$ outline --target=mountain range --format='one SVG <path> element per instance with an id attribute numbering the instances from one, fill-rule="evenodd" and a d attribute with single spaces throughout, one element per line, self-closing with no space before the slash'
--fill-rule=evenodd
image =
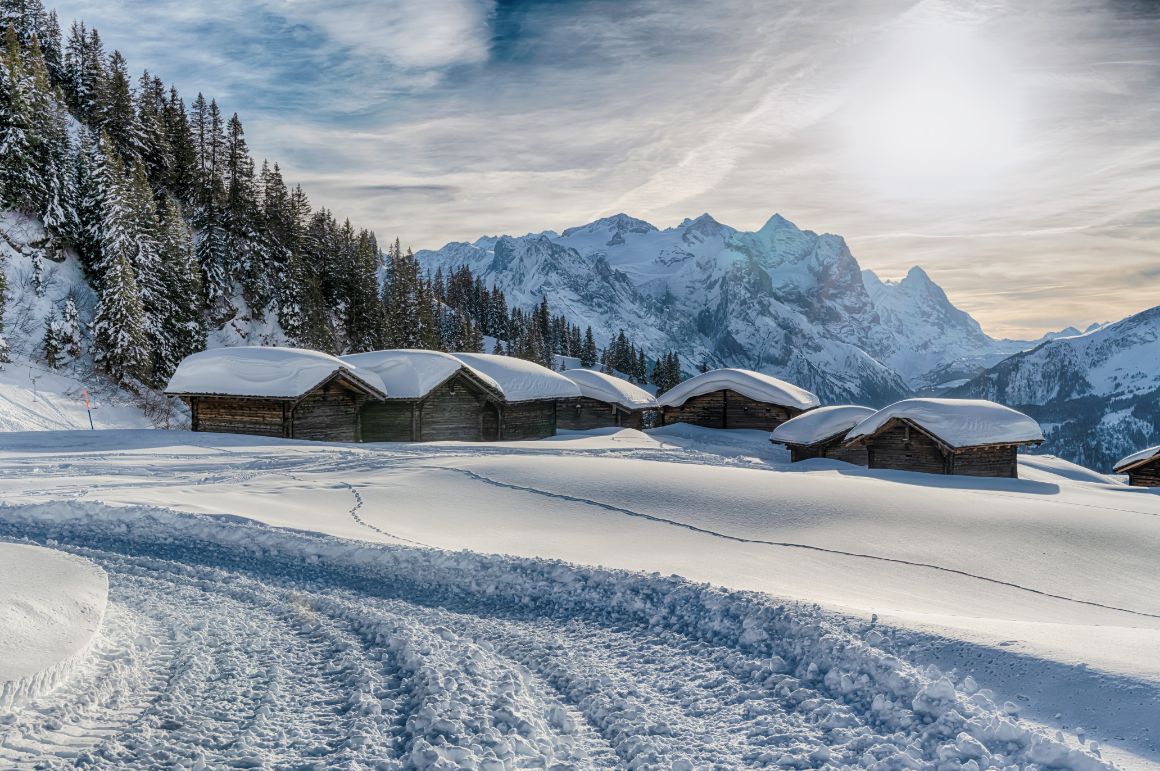
<path id="1" fill-rule="evenodd" d="M 547 231 L 519 236 L 485 236 L 471 243 L 454 242 L 416 255 L 430 271 L 468 265 L 477 276 L 503 290 L 511 302 L 528 307 L 546 296 L 553 308 L 583 326 L 591 325 L 599 343 L 624 330 L 652 356 L 666 350 L 677 350 L 688 373 L 703 364 L 749 368 L 781 377 L 813 390 L 826 401 L 880 405 L 921 390 L 937 391 L 966 381 L 1009 356 L 1038 343 L 990 338 L 972 316 L 953 305 L 943 290 L 918 266 L 899 281 L 884 281 L 860 266 L 842 237 L 802 229 L 776 214 L 757 231 L 747 232 L 724 225 L 706 213 L 665 230 L 623 213 L 559 232 Z"/>

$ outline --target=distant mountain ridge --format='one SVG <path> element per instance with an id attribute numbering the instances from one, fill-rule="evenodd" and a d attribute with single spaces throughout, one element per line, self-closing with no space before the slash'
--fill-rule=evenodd
<path id="1" fill-rule="evenodd" d="M 956 307 L 920 267 L 898 282 L 885 282 L 861 268 L 842 237 L 803 230 L 776 213 L 756 232 L 739 231 L 705 214 L 665 230 L 639 219 L 620 214 L 559 232 L 547 231 L 519 236 L 485 236 L 472 243 L 457 242 L 416 254 L 426 268 L 450 270 L 466 264 L 487 283 L 499 286 L 513 303 L 528 307 L 546 295 L 554 309 L 582 325 L 591 325 L 600 343 L 624 329 L 652 355 L 668 349 L 680 351 L 687 372 L 704 361 L 712 365 L 745 367 L 773 374 L 813 390 L 828 402 L 851 401 L 882 405 L 930 384 L 929 378 L 957 362 L 971 362 L 970 375 L 1033 343 L 991 339 L 970 315 Z"/>
<path id="2" fill-rule="evenodd" d="M 1116 460 L 1142 448 L 1160 443 L 1160 306 L 1107 325 L 1093 325 L 1087 333 L 1046 341 L 1030 350 L 1013 355 L 953 391 L 951 395 L 993 399 L 1025 411 L 1042 422 L 1047 440 L 1041 449 L 1095 469 L 1109 471 Z"/>

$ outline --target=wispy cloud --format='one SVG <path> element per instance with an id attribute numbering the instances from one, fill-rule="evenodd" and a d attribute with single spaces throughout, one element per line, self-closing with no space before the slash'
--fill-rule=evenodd
<path id="1" fill-rule="evenodd" d="M 711 5 L 683 0 L 300 0 L 63 0 L 56 5 L 63 19 L 86 18 L 135 65 L 175 82 L 189 97 L 201 89 L 243 116 L 255 153 L 278 159 L 290 179 L 303 182 L 315 203 L 424 248 L 489 233 L 561 229 L 622 208 L 664 226 L 705 210 L 737 227 L 757 227 L 775 210 L 811 229 L 845 234 L 863 264 L 891 277 L 918 262 L 997 335 L 1037 334 L 1046 328 L 1119 316 L 1154 303 L 1160 239 L 1160 15 L 1158 4 L 1119 0 L 996 0 L 967 4 L 938 0 L 777 0 L 722 0 Z M 1017 120 L 1012 159 L 963 164 L 964 177 L 920 192 L 876 184 L 850 154 L 863 121 L 894 80 L 881 74 L 900 44 L 939 29 L 983 42 L 994 59 L 978 78 L 995 77 Z M 984 185 L 966 184 L 976 170 Z"/>

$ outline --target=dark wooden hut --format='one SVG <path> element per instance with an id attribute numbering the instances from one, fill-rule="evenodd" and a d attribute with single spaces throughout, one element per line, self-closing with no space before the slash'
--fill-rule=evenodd
<path id="1" fill-rule="evenodd" d="M 558 406 L 562 400 L 580 400 L 581 394 L 576 384 L 556 372 L 533 362 L 501 355 L 473 353 L 455 353 L 455 357 L 471 368 L 487 376 L 498 385 L 503 393 L 503 401 L 499 406 L 497 418 L 499 439 L 505 441 L 537 439 L 555 435 L 558 427 Z"/>
<path id="2" fill-rule="evenodd" d="M 387 350 L 345 356 L 341 359 L 362 371 L 374 373 L 382 381 L 387 392 L 387 399 L 364 403 L 361 416 L 363 442 L 450 441 L 496 441 L 499 437 L 499 413 L 504 397 L 498 385 L 488 377 L 449 354 L 423 350 Z"/>
<path id="3" fill-rule="evenodd" d="M 266 347 L 239 347 L 212 350 L 191 355 L 180 363 L 166 390 L 167 394 L 180 397 L 189 406 L 192 430 L 326 441 L 362 442 L 360 413 L 365 403 L 385 399 L 386 393 L 375 375 L 363 372 L 327 354 L 299 349 Z"/>
<path id="4" fill-rule="evenodd" d="M 710 428 L 727 429 L 753 429 L 771 431 L 779 425 L 819 405 L 818 397 L 806 390 L 764 374 L 741 369 L 719 369 L 703 373 L 681 383 L 658 398 L 663 424 L 687 423 Z"/>
<path id="5" fill-rule="evenodd" d="M 846 446 L 852 449 L 861 445 L 866 450 L 868 467 L 876 469 L 891 469 L 941 474 L 1014 478 L 1018 476 L 1017 452 L 1020 447 L 1038 445 L 1044 440 L 1039 425 L 1028 416 L 993 402 L 978 400 L 916 398 L 901 401 L 876 413 L 848 432 Z"/>
<path id="6" fill-rule="evenodd" d="M 578 386 L 581 396 L 577 398 L 559 400 L 557 406 L 558 429 L 585 430 L 612 427 L 643 429 L 645 413 L 657 410 L 658 405 L 654 397 L 643 389 L 623 379 L 594 370 L 578 369 L 560 373 Z"/>
<path id="7" fill-rule="evenodd" d="M 770 438 L 772 443 L 785 445 L 790 451 L 792 463 L 814 458 L 829 458 L 863 466 L 868 464 L 867 450 L 864 445 L 847 445 L 845 439 L 848 432 L 861 422 L 876 412 L 871 408 L 853 405 L 841 405 L 816 408 L 798 416 L 774 428 Z"/>
<path id="8" fill-rule="evenodd" d="M 1126 474 L 1129 479 L 1129 485 L 1141 487 L 1160 487 L 1160 446 L 1149 448 L 1122 459 L 1114 467 L 1115 473 Z"/>

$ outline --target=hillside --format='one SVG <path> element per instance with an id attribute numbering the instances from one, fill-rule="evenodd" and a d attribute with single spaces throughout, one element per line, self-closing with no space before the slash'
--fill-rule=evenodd
<path id="1" fill-rule="evenodd" d="M 996 340 L 986 335 L 975 320 L 952 304 L 944 292 L 918 267 L 899 282 L 884 282 L 861 268 L 842 237 L 803 230 L 776 214 L 758 232 L 742 232 L 704 215 L 664 230 L 622 214 L 556 233 L 548 231 L 520 236 L 486 236 L 472 243 L 454 243 L 415 255 L 430 270 L 468 265 L 475 274 L 500 287 L 514 302 L 528 306 L 544 295 L 573 321 L 593 327 L 599 340 L 608 340 L 622 328 L 651 351 L 677 349 L 688 372 L 702 363 L 755 369 L 789 379 L 820 394 L 824 400 L 884 404 L 926 384 L 925 375 L 958 360 L 984 360 L 989 364 L 1028 345 L 1020 342 Z"/>
<path id="2" fill-rule="evenodd" d="M 1041 450 L 1064 456 L 1077 463 L 1107 471 L 1116 460 L 1143 447 L 1160 443 L 1160 306 L 1080 335 L 1048 341 L 1031 350 L 1014 355 L 952 391 L 950 395 L 987 398 L 1015 406 L 1041 421 L 1047 440 Z"/>

